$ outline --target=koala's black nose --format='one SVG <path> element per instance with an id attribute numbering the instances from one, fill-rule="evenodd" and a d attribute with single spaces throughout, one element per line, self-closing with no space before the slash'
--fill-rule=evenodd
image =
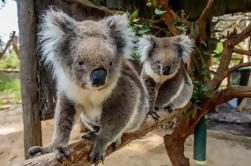
<path id="1" fill-rule="evenodd" d="M 162 68 L 162 72 L 164 75 L 168 75 L 170 72 L 171 67 L 170 66 L 166 66 Z"/>
<path id="2" fill-rule="evenodd" d="M 101 68 L 96 68 L 98 69 L 93 70 L 91 74 L 91 77 L 92 85 L 99 86 L 103 85 L 105 83 L 107 72 L 105 69 Z"/>

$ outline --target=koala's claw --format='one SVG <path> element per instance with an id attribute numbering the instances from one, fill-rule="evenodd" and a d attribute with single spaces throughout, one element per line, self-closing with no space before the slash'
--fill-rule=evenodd
<path id="1" fill-rule="evenodd" d="M 156 107 L 155 105 L 154 110 L 158 111 L 160 109 L 157 105 Z"/>
<path id="2" fill-rule="evenodd" d="M 170 113 L 174 111 L 175 108 L 174 108 L 173 104 L 169 104 L 165 106 L 164 105 L 164 110 Z"/>
<path id="3" fill-rule="evenodd" d="M 121 144 L 121 138 L 119 138 L 114 142 L 113 142 L 111 146 L 112 146 L 112 148 L 114 151 L 118 149 Z"/>
<path id="4" fill-rule="evenodd" d="M 157 113 L 156 111 L 149 111 L 147 114 L 148 117 L 149 115 L 156 121 L 158 121 L 160 117 Z"/>
<path id="5" fill-rule="evenodd" d="M 56 159 L 61 162 L 65 159 L 70 159 L 71 150 L 70 149 L 67 145 L 60 145 L 56 148 L 55 153 Z"/>
<path id="6" fill-rule="evenodd" d="M 96 137 L 96 132 L 94 131 L 89 131 L 85 133 L 84 134 L 82 137 L 84 139 L 90 140 L 93 141 Z"/>
<path id="7" fill-rule="evenodd" d="M 97 165 L 101 162 L 102 163 L 104 163 L 105 155 L 105 151 L 98 151 L 94 149 L 93 149 L 88 158 L 88 160 L 92 162 L 96 165 Z"/>
<path id="8" fill-rule="evenodd" d="M 27 156 L 29 159 L 39 155 L 43 154 L 43 152 L 42 147 L 38 146 L 33 146 L 35 147 L 31 147 L 28 151 L 28 156 Z"/>

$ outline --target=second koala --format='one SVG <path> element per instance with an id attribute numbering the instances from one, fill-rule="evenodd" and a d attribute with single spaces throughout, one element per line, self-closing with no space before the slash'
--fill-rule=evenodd
<path id="1" fill-rule="evenodd" d="M 158 38 L 152 35 L 148 35 L 142 37 L 139 41 L 139 52 L 141 56 L 141 61 L 143 64 L 142 72 L 141 73 L 141 77 L 145 84 L 147 88 L 149 95 L 150 101 L 150 107 L 149 114 L 155 119 L 159 118 L 157 114 L 154 109 L 161 107 L 170 112 L 175 109 L 184 107 L 188 103 L 191 98 L 193 90 L 193 85 L 190 77 L 185 69 L 184 62 L 185 64 L 188 60 L 192 51 L 193 45 L 193 41 L 187 36 L 183 35 L 172 37 Z"/>

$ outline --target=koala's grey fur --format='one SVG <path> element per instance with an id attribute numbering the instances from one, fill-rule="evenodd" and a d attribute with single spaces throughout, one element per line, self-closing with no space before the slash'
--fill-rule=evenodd
<path id="1" fill-rule="evenodd" d="M 147 88 L 149 94 L 150 100 L 150 113 L 154 118 L 158 118 L 156 116 L 156 112 L 154 112 L 154 107 L 161 107 L 171 111 L 174 109 L 184 107 L 188 103 L 191 98 L 193 90 L 193 85 L 190 77 L 184 67 L 184 63 L 188 62 L 191 51 L 192 53 L 193 41 L 187 36 L 183 35 L 172 37 L 159 38 L 152 36 L 148 35 L 141 38 L 139 42 L 139 52 L 141 55 L 141 61 L 143 62 L 143 66 L 141 76 Z M 169 74 L 163 74 L 163 68 L 167 66 L 169 69 Z"/>
<path id="2" fill-rule="evenodd" d="M 109 145 L 114 142 L 119 143 L 123 133 L 132 132 L 137 131 L 145 118 L 148 107 L 147 91 L 138 75 L 126 58 L 130 52 L 131 44 L 130 36 L 132 33 L 128 25 L 127 14 L 110 16 L 99 21 L 86 20 L 81 22 L 76 21 L 61 11 L 57 11 L 49 9 L 44 16 L 39 37 L 41 44 L 42 58 L 48 63 L 52 65 L 57 82 L 58 97 L 55 112 L 55 122 L 53 138 L 50 144 L 45 147 L 34 147 L 29 150 L 30 157 L 39 152 L 41 153 L 56 152 L 56 157 L 61 160 L 70 154 L 67 144 L 74 121 L 79 115 L 81 119 L 88 128 L 93 131 L 91 139 L 94 141 L 94 146 L 90 155 L 90 159 L 96 163 L 104 159 L 106 150 Z M 106 83 L 100 87 L 96 87 L 91 84 L 90 75 L 95 69 L 101 67 L 107 71 Z"/>

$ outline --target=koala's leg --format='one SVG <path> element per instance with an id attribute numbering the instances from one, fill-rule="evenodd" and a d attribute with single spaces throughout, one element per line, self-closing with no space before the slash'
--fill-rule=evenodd
<path id="1" fill-rule="evenodd" d="M 190 78 L 186 79 L 188 80 L 185 80 L 183 89 L 181 90 L 180 95 L 175 98 L 170 104 L 174 109 L 181 108 L 183 108 L 190 100 L 192 96 L 193 90 L 193 86 L 192 82 Z"/>
<path id="2" fill-rule="evenodd" d="M 156 111 L 155 110 L 155 104 L 158 93 L 158 87 L 157 89 L 155 81 L 151 78 L 152 77 L 147 76 L 143 76 L 143 80 L 145 85 L 146 86 L 149 97 L 149 110 L 147 114 L 148 115 L 153 116 L 151 117 L 155 120 L 158 120 L 160 118 Z"/>
<path id="3" fill-rule="evenodd" d="M 74 121 L 76 113 L 76 111 L 73 104 L 66 98 L 61 96 L 60 95 L 57 101 L 55 112 L 54 127 L 54 131 L 52 140 L 50 144 L 44 147 L 36 146 L 29 149 L 28 156 L 29 158 L 33 157 L 38 153 L 42 154 L 52 152 L 54 151 L 58 160 L 61 160 L 65 158 L 68 158 L 70 154 L 70 150 L 67 146 Z"/>
<path id="4" fill-rule="evenodd" d="M 157 97 L 155 106 L 157 107 L 161 107 L 165 109 L 166 111 L 171 112 L 172 112 L 175 107 L 174 105 L 173 107 L 173 101 L 180 95 L 183 88 L 184 88 L 185 80 L 182 71 L 180 70 L 174 77 L 170 79 L 163 83 L 159 89 L 158 95 Z"/>
<path id="5" fill-rule="evenodd" d="M 96 136 L 96 135 L 99 131 L 100 127 L 90 124 L 88 125 L 91 126 L 92 126 L 90 131 L 85 132 L 82 136 L 83 139 L 92 140 L 94 140 Z"/>
<path id="6" fill-rule="evenodd" d="M 94 145 L 91 153 L 90 154 L 89 159 L 96 164 L 104 160 L 106 153 L 107 147 L 113 143 L 114 147 L 112 148 L 117 148 L 119 145 L 121 136 L 134 121 L 135 115 L 134 111 L 138 111 L 138 107 L 136 105 L 139 99 L 134 96 L 139 96 L 138 89 L 132 87 L 136 85 L 126 85 L 132 82 L 125 79 L 121 79 L 118 84 L 119 84 L 117 88 L 113 90 L 112 96 L 104 103 L 101 117 L 100 122 L 100 129 L 96 136 L 94 141 Z M 145 115 L 141 116 L 145 118 Z"/>

